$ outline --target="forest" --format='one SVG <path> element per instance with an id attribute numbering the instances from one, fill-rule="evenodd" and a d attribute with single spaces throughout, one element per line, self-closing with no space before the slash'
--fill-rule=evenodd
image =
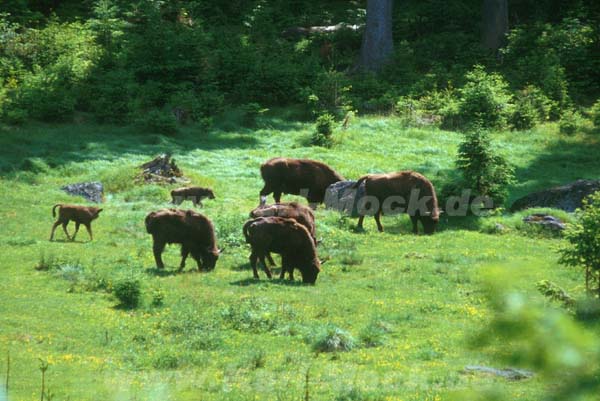
<path id="1" fill-rule="evenodd" d="M 398 400 L 596 400 L 600 387 L 600 2 L 593 0 L 229 0 L 0 0 L 0 273 L 0 400 Z M 369 180 L 408 171 L 432 189 L 436 204 L 418 217 L 388 213 L 362 216 L 292 189 L 291 179 L 271 189 L 264 168 L 275 157 L 322 162 L 336 174 L 326 193 L 337 183 L 369 193 Z M 313 207 L 306 213 L 315 225 L 307 230 L 319 278 L 302 283 L 306 271 L 297 265 L 296 280 L 283 279 L 289 259 L 282 251 L 273 251 L 273 274 L 254 270 L 256 248 L 249 225 L 257 209 L 279 205 L 281 200 Z M 161 249 L 149 220 L 162 212 L 184 219 L 209 219 L 214 261 L 206 270 L 185 238 Z M 178 187 L 202 186 L 202 196 L 189 202 Z M 72 224 L 60 226 L 73 203 Z"/>

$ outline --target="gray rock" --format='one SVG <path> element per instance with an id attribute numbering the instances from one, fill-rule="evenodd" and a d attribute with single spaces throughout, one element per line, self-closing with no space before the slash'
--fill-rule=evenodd
<path id="1" fill-rule="evenodd" d="M 325 198 L 325 205 L 327 209 L 334 209 L 353 217 L 358 217 L 358 203 L 361 198 L 365 196 L 365 186 L 363 182 L 358 188 L 352 188 L 357 181 L 350 180 L 346 181 L 340 181 L 329 186 L 326 191 Z"/>
<path id="2" fill-rule="evenodd" d="M 536 224 L 548 229 L 556 231 L 561 231 L 566 229 L 566 224 L 559 219 L 551 215 L 539 213 L 535 214 L 529 215 L 523 218 L 523 221 L 530 224 Z"/>
<path id="3" fill-rule="evenodd" d="M 85 183 L 81 183 L 69 184 L 60 188 L 71 195 L 77 196 L 81 196 L 88 200 L 92 202 L 99 203 L 103 202 L 103 186 L 101 182 L 89 182 Z"/>
<path id="4" fill-rule="evenodd" d="M 508 380 L 514 381 L 526 379 L 530 378 L 534 376 L 533 372 L 521 369 L 511 368 L 500 369 L 483 366 L 471 365 L 465 367 L 464 371 L 468 373 L 481 373 L 490 374 L 506 378 Z"/>
<path id="5" fill-rule="evenodd" d="M 515 201 L 510 208 L 511 212 L 536 207 L 546 207 L 560 209 L 570 212 L 574 212 L 576 208 L 581 208 L 583 199 L 597 191 L 600 191 L 600 180 L 585 180 L 581 179 L 569 184 L 555 187 L 545 190 L 532 193 Z"/>

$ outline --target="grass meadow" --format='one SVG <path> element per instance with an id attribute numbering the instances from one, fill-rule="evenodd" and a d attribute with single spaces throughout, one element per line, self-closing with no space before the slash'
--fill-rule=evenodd
<path id="1" fill-rule="evenodd" d="M 240 231 L 249 211 L 257 205 L 261 186 L 259 163 L 273 156 L 305 157 L 325 161 L 348 179 L 368 173 L 413 169 L 427 175 L 438 187 L 455 175 L 454 158 L 463 134 L 431 128 L 406 128 L 393 117 L 361 117 L 335 135 L 338 142 L 332 149 L 307 146 L 313 125 L 282 118 L 264 117 L 256 130 L 245 129 L 230 121 L 222 121 L 209 131 L 194 126 L 184 127 L 176 137 L 165 137 L 126 128 L 88 124 L 0 127 L 0 249 L 0 376 L 4 379 L 10 354 L 9 400 L 39 400 L 42 362 L 49 364 L 44 378 L 51 400 L 439 400 L 464 399 L 464 390 L 494 388 L 517 400 L 539 400 L 547 385 L 540 376 L 515 383 L 491 376 L 464 374 L 465 365 L 504 367 L 502 346 L 474 347 L 472 339 L 493 318 L 484 287 L 491 273 L 503 272 L 493 285 L 520 291 L 533 302 L 543 301 L 534 284 L 543 279 L 554 281 L 576 297 L 584 292 L 581 272 L 558 265 L 556 249 L 563 241 L 523 226 L 522 214 L 499 213 L 482 218 L 443 218 L 435 236 L 413 236 L 407 216 L 383 217 L 384 233 L 378 233 L 372 219 L 365 219 L 365 232 L 354 232 L 356 221 L 320 207 L 316 213 L 320 258 L 328 260 L 314 287 L 264 277 L 254 281 L 248 261 L 249 250 Z M 205 201 L 202 211 L 215 222 L 218 244 L 226 248 L 212 273 L 198 273 L 191 259 L 184 273 L 176 274 L 180 248 L 170 245 L 164 255 L 166 271 L 155 270 L 150 238 L 142 223 L 147 212 L 169 206 L 170 185 L 146 185 L 136 180 L 137 166 L 162 152 L 170 152 L 191 182 L 212 187 L 218 199 Z M 497 132 L 492 137 L 496 148 L 516 167 L 517 182 L 510 189 L 510 202 L 528 192 L 579 178 L 598 178 L 600 171 L 598 138 L 583 133 L 568 137 L 559 135 L 556 125 L 548 124 L 526 132 Z M 50 208 L 57 203 L 86 203 L 59 190 L 63 184 L 98 180 L 104 182 L 106 198 L 100 218 L 92 223 L 95 239 L 90 243 L 84 229 L 73 243 L 58 228 L 54 242 L 48 241 L 53 220 Z M 111 293 L 112 284 L 126 277 L 140 281 L 143 301 L 137 309 L 123 309 Z M 495 228 L 498 222 L 507 228 L 500 233 Z"/>

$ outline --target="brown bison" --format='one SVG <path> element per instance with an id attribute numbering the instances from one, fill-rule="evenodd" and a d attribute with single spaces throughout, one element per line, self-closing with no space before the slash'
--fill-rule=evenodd
<path id="1" fill-rule="evenodd" d="M 364 182 L 365 186 L 365 203 L 371 202 L 372 208 L 371 212 L 374 216 L 379 232 L 383 231 L 380 219 L 381 213 L 396 213 L 401 211 L 409 214 L 413 225 L 413 233 L 418 234 L 417 222 L 421 221 L 425 234 L 434 234 L 439 218 L 438 203 L 434 186 L 427 178 L 420 174 L 412 171 L 403 171 L 394 173 L 382 174 L 372 174 L 361 177 L 354 185 L 355 189 Z M 359 211 L 360 215 L 357 228 L 362 229 L 365 211 Z"/>
<path id="2" fill-rule="evenodd" d="M 279 253 L 282 257 L 282 268 L 280 276 L 283 280 L 286 270 L 289 274 L 289 278 L 293 281 L 293 269 L 298 268 L 301 272 L 303 283 L 314 284 L 320 271 L 321 263 L 318 258 L 315 244 L 306 228 L 293 219 L 278 217 L 261 217 L 248 221 L 242 229 L 247 243 L 251 245 L 252 251 L 249 259 L 253 270 L 254 278 L 258 278 L 257 261 L 260 260 L 268 277 L 272 277 L 271 272 L 265 262 L 265 258 L 270 252 Z"/>
<path id="3" fill-rule="evenodd" d="M 69 240 L 74 240 L 78 232 L 80 225 L 83 224 L 86 228 L 90 237 L 90 240 L 93 240 L 93 236 L 91 226 L 91 222 L 97 218 L 103 209 L 95 207 L 63 204 L 55 204 L 52 209 L 52 216 L 56 217 L 55 209 L 59 206 L 58 219 L 54 224 L 51 232 L 50 241 L 53 241 L 54 232 L 58 225 L 62 224 L 63 230 Z M 67 230 L 67 225 L 71 220 L 75 222 L 75 232 L 71 238 Z"/>
<path id="4" fill-rule="evenodd" d="M 306 198 L 311 204 L 315 205 L 324 201 L 325 194 L 327 187 L 333 183 L 344 180 L 344 178 L 324 163 L 316 161 L 304 159 L 278 158 L 273 158 L 262 164 L 260 168 L 262 178 L 265 184 L 260 192 L 261 204 L 266 203 L 266 196 L 272 193 L 276 203 L 280 203 L 282 193 L 289 194 L 300 195 Z"/>
<path id="5" fill-rule="evenodd" d="M 296 202 L 286 202 L 269 205 L 260 205 L 250 212 L 250 217 L 253 218 L 274 216 L 279 217 L 291 218 L 295 220 L 300 224 L 306 227 L 316 245 L 317 242 L 316 238 L 315 217 L 313 211 L 308 207 Z"/>
<path id="6" fill-rule="evenodd" d="M 201 201 L 206 198 L 211 199 L 216 199 L 212 190 L 208 188 L 198 187 L 181 187 L 183 188 L 178 188 L 171 191 L 172 203 L 176 205 L 180 205 L 183 201 L 187 200 L 191 200 L 194 206 L 200 205 L 200 207 L 204 207 L 203 206 Z"/>
<path id="7" fill-rule="evenodd" d="M 220 253 L 216 246 L 213 223 L 206 217 L 191 210 L 164 209 L 147 214 L 145 221 L 146 231 L 153 236 L 153 251 L 157 267 L 163 269 L 164 265 L 161 256 L 166 244 L 181 243 L 181 260 L 179 272 L 185 267 L 186 258 L 190 253 L 198 266 L 198 271 L 202 268 L 209 270 L 214 269 Z"/>

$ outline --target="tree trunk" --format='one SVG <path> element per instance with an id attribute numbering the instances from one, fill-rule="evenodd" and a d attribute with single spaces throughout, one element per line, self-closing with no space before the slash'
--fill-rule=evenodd
<path id="1" fill-rule="evenodd" d="M 482 11 L 481 43 L 484 48 L 490 49 L 496 51 L 504 44 L 505 36 L 508 31 L 508 0 L 483 0 Z"/>
<path id="2" fill-rule="evenodd" d="M 392 54 L 393 50 L 392 25 L 392 8 L 393 0 L 367 0 L 367 6 L 366 25 L 360 53 L 360 58 L 356 67 L 357 70 L 370 71 L 376 72 L 380 70 Z"/>

